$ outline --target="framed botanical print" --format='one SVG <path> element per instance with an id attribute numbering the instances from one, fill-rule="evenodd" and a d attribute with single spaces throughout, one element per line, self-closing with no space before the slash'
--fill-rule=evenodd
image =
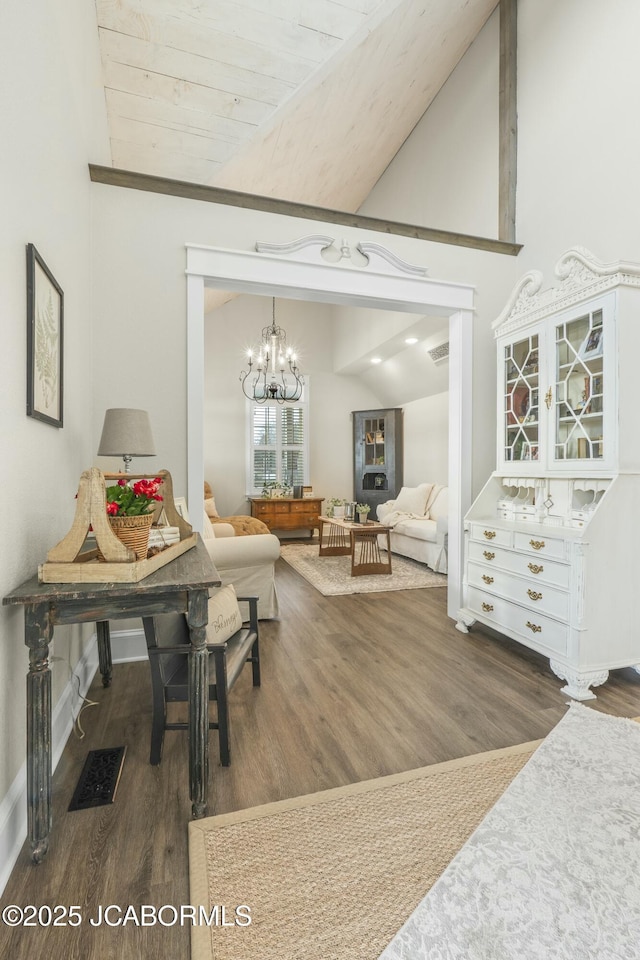
<path id="1" fill-rule="evenodd" d="M 61 288 L 33 244 L 29 243 L 27 247 L 27 415 L 58 427 L 63 427 L 63 340 L 64 296 Z"/>

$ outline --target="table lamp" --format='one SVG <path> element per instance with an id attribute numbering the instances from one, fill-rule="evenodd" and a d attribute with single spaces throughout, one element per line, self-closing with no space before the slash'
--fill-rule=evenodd
<path id="1" fill-rule="evenodd" d="M 144 410 L 124 408 L 111 408 L 106 410 L 101 438 L 98 450 L 98 456 L 122 456 L 124 461 L 124 472 L 129 474 L 131 462 L 133 456 L 155 456 L 156 452 L 148 413 Z"/>

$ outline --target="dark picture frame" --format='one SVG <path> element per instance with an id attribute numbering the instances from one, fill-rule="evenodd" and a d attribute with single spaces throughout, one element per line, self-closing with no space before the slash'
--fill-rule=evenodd
<path id="1" fill-rule="evenodd" d="M 27 415 L 60 428 L 63 426 L 63 367 L 64 295 L 60 286 L 33 244 L 29 243 L 26 250 L 27 260 Z"/>

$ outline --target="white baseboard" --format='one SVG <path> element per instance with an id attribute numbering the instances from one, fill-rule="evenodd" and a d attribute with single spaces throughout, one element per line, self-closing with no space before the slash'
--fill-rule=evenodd
<path id="1" fill-rule="evenodd" d="M 95 633 L 90 639 L 83 655 L 77 664 L 52 712 L 52 770 L 55 770 L 87 691 L 98 668 L 97 640 Z M 27 836 L 27 778 L 26 759 L 0 805 L 0 897 L 5 888 Z M 147 659 L 143 630 L 111 631 L 112 659 L 114 663 Z"/>
<path id="2" fill-rule="evenodd" d="M 144 631 L 141 629 L 116 631 L 111 630 L 110 635 L 111 640 L 112 662 L 119 663 L 129 662 L 147 659 L 147 649 L 144 635 Z"/>

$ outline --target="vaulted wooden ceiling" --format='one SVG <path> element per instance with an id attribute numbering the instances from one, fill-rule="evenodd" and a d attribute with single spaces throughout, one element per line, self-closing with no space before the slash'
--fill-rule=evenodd
<path id="1" fill-rule="evenodd" d="M 96 0 L 113 167 L 348 211 L 357 210 L 495 8 L 497 0 Z"/>

